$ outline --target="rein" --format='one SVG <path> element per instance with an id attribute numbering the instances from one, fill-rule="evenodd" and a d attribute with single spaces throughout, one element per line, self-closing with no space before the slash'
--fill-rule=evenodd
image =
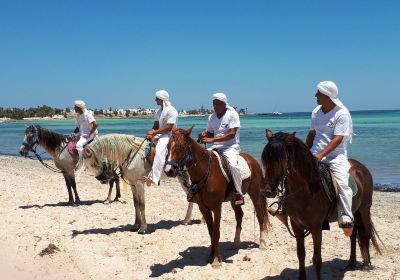
<path id="1" fill-rule="evenodd" d="M 56 173 L 63 173 L 63 171 L 59 170 L 59 169 L 48 164 L 44 162 L 40 155 L 36 152 L 36 149 L 39 144 L 39 139 L 37 133 L 37 129 L 34 125 L 34 139 L 31 143 L 23 142 L 22 145 L 26 147 L 29 152 L 32 152 L 44 167 Z M 27 157 L 33 160 L 34 159 L 30 156 L 29 156 Z M 65 149 L 66 145 L 65 147 L 62 149 Z"/>
<path id="2" fill-rule="evenodd" d="M 272 205 L 277 204 L 278 206 L 277 210 L 272 214 L 270 215 L 274 216 L 279 213 L 283 212 L 285 216 L 285 225 L 288 230 L 288 231 L 292 237 L 297 238 L 303 238 L 307 237 L 310 233 L 310 231 L 308 230 L 304 230 L 303 235 L 299 236 L 296 236 L 292 230 L 289 225 L 289 216 L 286 209 L 284 207 L 284 202 L 287 197 L 295 194 L 296 192 L 292 194 L 289 194 L 287 186 L 287 179 L 289 172 L 288 170 L 285 175 L 282 178 L 277 189 L 278 195 L 278 200 L 269 205 L 269 207 L 274 206 Z"/>
<path id="3" fill-rule="evenodd" d="M 200 162 L 204 159 L 206 155 L 208 156 L 208 160 L 207 171 L 202 178 L 197 183 L 193 182 L 191 184 L 188 188 L 188 191 L 192 193 L 196 193 L 202 186 L 206 184 L 210 175 L 211 171 L 211 162 L 212 158 L 209 152 L 206 150 L 203 154 L 200 159 L 196 161 L 196 162 L 189 165 L 189 161 L 193 161 L 193 157 L 192 155 L 193 153 L 190 145 L 189 145 L 185 152 L 185 156 L 177 163 L 170 161 L 166 161 L 166 164 L 168 164 L 172 166 L 178 170 L 176 175 L 182 175 L 182 173 L 186 172 L 190 169 L 194 167 L 197 167 Z M 186 166 L 186 170 L 184 170 L 185 165 Z"/>

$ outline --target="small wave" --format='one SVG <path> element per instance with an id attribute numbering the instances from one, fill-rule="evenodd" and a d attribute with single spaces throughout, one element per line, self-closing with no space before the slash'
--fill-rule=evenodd
<path id="1" fill-rule="evenodd" d="M 374 185 L 374 189 L 375 191 L 388 192 L 400 192 L 400 183 L 375 183 Z"/>

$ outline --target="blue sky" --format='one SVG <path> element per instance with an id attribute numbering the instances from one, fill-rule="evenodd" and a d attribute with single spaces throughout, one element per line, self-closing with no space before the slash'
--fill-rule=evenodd
<path id="1" fill-rule="evenodd" d="M 0 107 L 27 107 L 45 104 L 63 108 L 72 105 L 73 99 L 83 99 L 91 107 L 155 107 L 154 92 L 158 89 L 167 89 L 170 93 L 172 102 L 178 109 L 185 108 L 211 107 L 211 95 L 215 92 L 226 92 L 231 104 L 255 112 L 269 112 L 275 110 L 286 112 L 311 111 L 315 105 L 315 85 L 322 80 L 333 80 L 338 84 L 340 97 L 350 110 L 377 109 L 400 109 L 399 71 L 400 59 L 400 1 L 394 1 L 224 1 L 54 1 L 30 1 L 0 0 Z"/>

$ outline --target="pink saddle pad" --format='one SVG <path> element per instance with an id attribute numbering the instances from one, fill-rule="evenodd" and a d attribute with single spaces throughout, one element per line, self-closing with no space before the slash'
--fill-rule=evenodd
<path id="1" fill-rule="evenodd" d="M 68 151 L 71 155 L 75 154 L 77 152 L 76 148 L 76 144 L 77 142 L 73 140 L 72 140 L 70 141 L 69 141 L 67 145 Z"/>

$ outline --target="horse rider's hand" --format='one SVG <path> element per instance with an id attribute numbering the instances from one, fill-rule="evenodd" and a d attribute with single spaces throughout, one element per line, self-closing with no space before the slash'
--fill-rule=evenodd
<path id="1" fill-rule="evenodd" d="M 206 137 L 206 132 L 204 131 L 200 133 L 199 134 L 199 138 L 203 139 L 204 138 Z"/>
<path id="2" fill-rule="evenodd" d="M 203 142 L 208 144 L 213 143 L 214 143 L 214 138 L 209 138 L 206 137 L 202 138 L 202 140 Z"/>
<path id="3" fill-rule="evenodd" d="M 321 153 L 317 153 L 315 156 L 315 158 L 318 160 L 316 161 L 321 161 L 323 159 L 323 155 Z"/>
<path id="4" fill-rule="evenodd" d="M 149 132 L 146 136 L 146 139 L 150 141 L 152 141 L 153 135 L 150 133 Z"/>

